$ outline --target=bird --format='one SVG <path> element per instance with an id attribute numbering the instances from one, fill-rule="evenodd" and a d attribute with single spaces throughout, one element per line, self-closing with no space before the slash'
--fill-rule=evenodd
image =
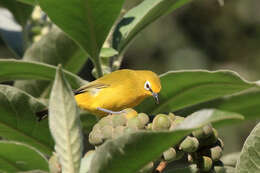
<path id="1" fill-rule="evenodd" d="M 124 109 L 128 108 L 132 108 L 136 106 L 142 102 L 146 97 L 152 96 L 157 104 L 159 104 L 159 99 L 158 94 L 161 89 L 161 84 L 159 76 L 155 73 L 151 71 L 147 70 L 137 70 L 123 69 L 112 72 L 85 85 L 74 91 L 74 96 L 77 104 L 80 108 L 89 112 L 99 117 L 102 117 L 111 114 L 117 114 L 122 113 Z M 36 113 L 39 121 L 46 117 L 48 110 L 40 111 Z"/>

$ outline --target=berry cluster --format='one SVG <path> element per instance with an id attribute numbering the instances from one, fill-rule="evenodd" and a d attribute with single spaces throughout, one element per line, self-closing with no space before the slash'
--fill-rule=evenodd
<path id="1" fill-rule="evenodd" d="M 197 169 L 201 172 L 209 172 L 215 169 L 214 166 L 224 166 L 219 159 L 222 155 L 223 144 L 222 140 L 218 138 L 218 134 L 216 130 L 211 125 L 207 125 L 199 129 L 195 130 L 188 136 L 183 139 L 178 145 L 174 146 L 163 152 L 161 158 L 154 162 L 148 164 L 143 168 L 138 173 L 151 172 L 154 168 L 159 162 L 163 162 L 167 164 L 174 161 L 178 160 L 182 158 L 187 158 L 188 162 L 196 165 Z M 159 114 L 154 117 L 151 122 L 148 115 L 144 113 L 138 113 L 132 109 L 127 109 L 121 114 L 110 115 L 103 118 L 94 126 L 89 136 L 89 142 L 97 147 L 109 139 L 114 139 L 126 133 L 133 132 L 140 130 L 157 131 L 165 131 L 172 130 L 182 122 L 186 118 L 177 116 L 172 113 L 167 114 Z"/>

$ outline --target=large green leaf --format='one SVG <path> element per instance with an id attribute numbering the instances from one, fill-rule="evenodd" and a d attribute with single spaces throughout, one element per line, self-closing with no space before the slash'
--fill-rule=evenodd
<path id="1" fill-rule="evenodd" d="M 13 172 L 28 171 L 37 169 L 40 170 L 48 171 L 48 162 L 44 155 L 34 148 L 28 145 L 22 143 L 10 141 L 0 141 L 0 170 L 7 172 Z"/>
<path id="2" fill-rule="evenodd" d="M 88 151 L 81 160 L 81 162 L 80 173 L 87 173 L 90 169 L 91 162 L 95 153 L 95 150 L 90 150 L 92 151 Z"/>
<path id="3" fill-rule="evenodd" d="M 0 3 L 0 5 L 5 7 L 11 11 L 14 16 L 16 20 L 20 25 L 25 26 L 25 25 L 27 21 L 30 16 L 33 9 L 33 7 L 29 5 L 19 2 L 15 0 L 2 0 Z"/>
<path id="4" fill-rule="evenodd" d="M 74 41 L 69 38 L 66 34 L 56 27 L 54 27 L 49 33 L 42 37 L 42 39 L 35 43 L 29 48 L 27 50 L 24 55 L 23 60 L 29 61 L 33 61 L 42 62 L 49 64 L 54 65 L 62 64 L 65 69 L 73 73 L 78 73 L 81 68 L 85 63 L 87 56 L 85 52 L 81 49 L 79 47 Z M 39 97 L 42 93 L 46 92 L 46 88 L 50 87 L 50 82 L 46 81 L 30 81 L 19 81 L 15 82 L 15 86 L 27 92 L 36 97 Z"/>
<path id="5" fill-rule="evenodd" d="M 229 96 L 227 96 L 217 99 L 203 103 L 190 107 L 186 108 L 177 112 L 182 115 L 187 115 L 197 110 L 205 108 L 215 108 L 227 111 L 236 112 L 242 114 L 245 118 L 247 120 L 252 119 L 256 119 L 260 117 L 260 109 L 259 111 L 260 104 L 259 100 L 260 96 L 260 89 L 250 89 L 250 90 Z"/>
<path id="6" fill-rule="evenodd" d="M 24 60 L 41 62 L 49 64 L 54 65 L 62 64 L 63 68 L 73 73 L 78 73 L 86 61 L 87 59 L 87 54 L 71 39 L 62 31 L 57 27 L 53 27 L 52 29 L 37 42 L 35 42 L 30 48 L 29 47 L 25 53 L 23 58 Z"/>
<path id="7" fill-rule="evenodd" d="M 236 167 L 236 172 L 239 173 L 256 173 L 260 172 L 260 155 L 259 157 L 260 149 L 260 123 L 258 123 L 252 131 L 248 137 L 245 142 L 238 161 Z"/>
<path id="8" fill-rule="evenodd" d="M 254 83 L 251 83 L 244 80 L 235 72 L 223 70 L 217 71 L 194 70 L 182 71 L 169 72 L 160 76 L 161 79 L 162 89 L 159 95 L 160 104 L 157 106 L 155 106 L 154 101 L 150 98 L 146 100 L 136 108 L 139 112 L 156 113 L 163 112 L 167 112 L 179 110 L 184 108 L 190 106 L 214 99 L 224 96 L 233 94 L 247 89 L 252 88 L 258 86 Z"/>
<path id="9" fill-rule="evenodd" d="M 184 120 L 176 129 L 172 131 L 162 132 L 154 132 L 141 131 L 133 133 L 129 133 L 122 136 L 114 140 L 110 140 L 108 141 L 97 149 L 95 154 L 91 163 L 91 167 L 89 172 L 94 173 L 130 173 L 135 172 L 151 161 L 155 160 L 160 156 L 162 152 L 168 149 L 168 148 L 177 144 L 187 135 L 193 130 L 206 124 L 211 123 L 214 125 L 215 123 L 219 123 L 228 119 L 241 119 L 242 116 L 232 113 L 223 113 L 222 111 L 212 110 L 203 110 L 193 114 Z"/>
<path id="10" fill-rule="evenodd" d="M 13 60 L 7 59 L 9 60 L 0 59 L 0 70 L 1 68 L 0 75 L 0 81 L 20 80 L 23 79 L 49 80 L 53 80 L 55 75 L 56 67 L 46 64 L 35 62 L 17 60 Z M 64 71 L 65 74 L 69 82 L 73 87 L 73 88 L 77 88 L 85 83 L 86 82 L 76 75 L 73 74 L 67 71 Z"/>
<path id="11" fill-rule="evenodd" d="M 37 1 L 36 3 L 37 0 L 16 0 L 18 1 L 29 5 L 33 5 L 33 6 L 37 4 Z"/>
<path id="12" fill-rule="evenodd" d="M 103 1 L 97 0 L 54 0 L 38 0 L 41 7 L 47 14 L 55 24 L 56 24 L 82 47 L 95 60 L 98 56 L 101 48 L 112 26 L 120 12 L 121 9 L 124 2 L 124 0 L 107 0 Z"/>
<path id="13" fill-rule="evenodd" d="M 124 49 L 135 36 L 143 29 L 149 24 L 151 23 L 160 17 L 164 15 L 166 15 L 178 8 L 182 6 L 191 1 L 192 0 L 145 0 L 137 6 L 128 11 L 124 16 L 117 26 L 115 31 L 114 32 L 113 43 L 113 47 L 117 49 L 121 53 Z"/>
<path id="14" fill-rule="evenodd" d="M 44 153 L 49 155 L 52 153 L 53 143 L 49 132 L 48 125 L 46 121 L 38 123 L 35 116 L 35 112 L 41 110 L 46 107 L 39 101 L 33 97 L 18 89 L 13 87 L 4 85 L 0 85 L 0 136 L 6 139 L 8 139 L 22 142 L 32 146 L 36 148 L 40 151 Z"/>
<path id="15" fill-rule="evenodd" d="M 80 168 L 80 161 L 82 156 L 83 144 L 83 138 L 81 132 L 81 127 L 78 109 L 71 88 L 67 82 L 62 72 L 61 68 L 60 66 L 57 70 L 55 79 L 52 91 L 51 90 L 49 113 L 49 122 L 50 130 L 55 142 L 55 148 L 61 167 L 63 173 L 78 173 Z"/>
<path id="16" fill-rule="evenodd" d="M 230 153 L 226 155 L 223 156 L 223 158 L 222 156 L 220 160 L 222 161 L 224 165 L 228 166 L 235 167 L 238 159 L 239 159 L 240 153 L 241 152 L 233 152 L 235 153 Z"/>

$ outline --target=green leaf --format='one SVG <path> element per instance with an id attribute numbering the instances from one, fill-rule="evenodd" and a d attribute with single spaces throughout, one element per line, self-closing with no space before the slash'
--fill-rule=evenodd
<path id="1" fill-rule="evenodd" d="M 61 68 L 60 66 L 57 70 L 53 88 L 51 94 L 50 98 L 49 117 L 49 127 L 55 142 L 55 149 L 61 165 L 62 173 L 78 173 L 80 168 L 80 161 L 82 156 L 83 142 L 83 138 L 81 132 L 81 128 L 79 115 L 77 105 L 74 98 L 74 95 L 62 72 Z"/>
<path id="2" fill-rule="evenodd" d="M 28 19 L 31 15 L 33 8 L 32 6 L 19 2 L 15 0 L 2 0 L 0 3 L 0 5 L 5 7 L 9 10 L 11 11 L 14 16 L 16 20 L 20 25 L 25 26 L 26 23 Z"/>
<path id="3" fill-rule="evenodd" d="M 56 67 L 54 66 L 42 63 L 26 61 L 17 60 L 13 60 L 7 59 L 9 60 L 0 59 L 0 70 L 1 68 L 0 75 L 0 81 L 4 81 L 17 80 L 26 79 L 26 80 L 30 79 L 41 80 L 53 80 L 55 75 Z M 73 87 L 73 88 L 77 88 L 82 85 L 86 82 L 76 75 L 73 74 L 67 71 L 64 71 L 65 74 L 69 82 Z"/>
<path id="4" fill-rule="evenodd" d="M 0 136 L 6 139 L 8 139 L 22 142 L 32 146 L 36 148 L 40 151 L 48 155 L 52 154 L 53 143 L 48 129 L 48 125 L 46 121 L 41 122 L 37 122 L 36 117 L 34 113 L 46 107 L 38 100 L 22 91 L 16 88 L 9 86 L 4 85 L 0 85 Z"/>
<path id="5" fill-rule="evenodd" d="M 220 127 L 224 125 L 231 124 L 233 124 L 234 121 L 239 121 L 244 120 L 244 117 L 241 115 L 237 113 L 233 112 L 228 112 L 216 109 L 204 109 L 197 111 L 193 113 L 185 119 L 187 123 L 188 119 L 190 121 L 189 125 L 198 123 L 192 118 L 195 117 L 196 117 L 198 121 L 201 117 L 202 120 L 204 118 L 209 119 L 210 122 L 214 124 L 214 127 Z"/>
<path id="6" fill-rule="evenodd" d="M 62 31 L 58 28 L 57 27 L 53 27 L 46 35 L 42 36 L 42 37 L 39 41 L 34 43 L 30 48 L 28 48 L 24 55 L 23 59 L 25 60 L 32 61 L 36 61 L 54 65 L 62 64 L 63 68 L 73 73 L 78 73 L 86 61 L 87 59 L 87 54 L 71 39 Z"/>
<path id="7" fill-rule="evenodd" d="M 0 170 L 7 172 L 11 172 L 28 171 L 36 169 L 41 170 L 48 171 L 48 162 L 44 155 L 34 148 L 28 145 L 22 143 L 11 141 L 0 141 Z"/>
<path id="8" fill-rule="evenodd" d="M 160 157 L 161 153 L 170 147 L 177 144 L 187 135 L 193 130 L 209 123 L 218 124 L 222 121 L 226 121 L 228 119 L 237 119 L 238 117 L 231 113 L 226 113 L 224 117 L 223 111 L 211 110 L 203 110 L 193 114 L 184 120 L 175 130 L 166 132 L 142 131 L 131 133 L 126 134 L 114 140 L 110 140 L 98 147 L 91 163 L 91 173 L 122 173 L 120 172 L 129 173 L 136 172 L 145 165 L 150 162 Z"/>
<path id="9" fill-rule="evenodd" d="M 243 92 L 229 96 L 227 96 L 217 99 L 203 103 L 190 107 L 184 109 L 179 111 L 181 115 L 187 115 L 197 110 L 205 108 L 214 108 L 232 112 L 236 112 L 242 114 L 245 118 L 247 120 L 260 118 L 260 109 L 259 111 L 260 104 L 259 100 L 260 96 L 260 90 L 258 89 L 250 89 Z"/>
<path id="10" fill-rule="evenodd" d="M 252 88 L 258 86 L 254 83 L 251 83 L 244 80 L 236 73 L 231 71 L 222 70 L 218 71 L 194 70 L 190 70 L 188 71 L 177 71 L 169 72 L 160 76 L 162 86 L 162 90 L 159 94 L 160 105 L 156 106 L 152 98 L 147 99 L 141 104 L 137 108 L 138 112 L 143 112 L 155 114 L 161 112 L 167 112 L 176 111 L 184 108 L 190 106 L 214 99 L 224 96 L 233 94 L 247 89 Z"/>
<path id="11" fill-rule="evenodd" d="M 73 73 L 78 73 L 79 71 L 85 63 L 87 59 L 87 54 L 81 49 L 79 47 L 74 41 L 69 38 L 66 34 L 56 27 L 54 27 L 49 33 L 42 37 L 42 39 L 35 43 L 29 48 L 27 50 L 24 55 L 23 60 L 29 61 L 33 61 L 42 62 L 49 64 L 54 65 L 62 64 L 65 69 Z M 15 86 L 27 92 L 36 97 L 41 96 L 50 86 L 50 81 L 15 81 Z"/>
<path id="12" fill-rule="evenodd" d="M 256 90 L 252 90 L 234 95 L 222 98 L 218 100 L 216 100 L 216 108 L 223 110 L 235 112 L 242 114 L 247 120 L 250 119 L 256 119 L 260 117 L 260 109 L 259 111 L 260 104 L 259 100 L 260 96 L 260 90 L 258 89 L 254 89 Z"/>
<path id="13" fill-rule="evenodd" d="M 239 159 L 240 152 L 233 152 L 235 153 L 230 153 L 222 157 L 221 158 L 220 160 L 222 161 L 224 165 L 228 166 L 235 167 L 238 159 Z"/>
<path id="14" fill-rule="evenodd" d="M 49 172 L 38 170 L 31 170 L 33 171 L 28 171 L 18 172 L 21 173 L 47 173 Z"/>
<path id="15" fill-rule="evenodd" d="M 91 162 L 95 153 L 95 150 L 94 150 L 87 152 L 83 158 L 82 157 L 81 162 L 80 173 L 88 173 L 88 172 L 90 169 Z"/>
<path id="16" fill-rule="evenodd" d="M 34 6 L 38 4 L 37 3 L 36 0 L 16 0 L 18 1 L 22 3 L 23 3 Z"/>
<path id="17" fill-rule="evenodd" d="M 260 123 L 258 123 L 252 131 L 246 140 L 242 149 L 239 160 L 238 161 L 236 167 L 236 172 L 239 173 L 255 173 L 260 172 L 260 159 L 259 155 L 260 151 Z"/>
<path id="18" fill-rule="evenodd" d="M 102 48 L 100 53 L 100 57 L 107 58 L 112 57 L 118 54 L 118 51 L 114 50 L 116 49 L 110 48 Z"/>
<path id="19" fill-rule="evenodd" d="M 118 24 L 115 31 L 114 32 L 113 43 L 113 47 L 119 51 L 121 53 L 135 36 L 143 29 L 148 25 L 153 22 L 160 17 L 168 14 L 178 8 L 179 8 L 184 5 L 191 1 L 192 0 L 145 0 L 137 6 L 133 8 L 126 13 L 123 18 Z"/>
<path id="20" fill-rule="evenodd" d="M 101 48 L 112 26 L 119 14 L 123 4 L 125 0 L 108 0 L 104 1 L 92 0 L 54 0 L 38 0 L 41 7 L 47 14 L 55 24 L 56 24 L 73 39 L 92 57 L 95 62 L 98 57 Z"/>

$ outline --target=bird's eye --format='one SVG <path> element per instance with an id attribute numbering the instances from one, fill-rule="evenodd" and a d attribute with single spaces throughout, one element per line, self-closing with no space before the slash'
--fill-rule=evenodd
<path id="1" fill-rule="evenodd" d="M 151 87 L 151 85 L 149 81 L 146 81 L 144 85 L 144 88 L 149 91 L 150 91 Z"/>

